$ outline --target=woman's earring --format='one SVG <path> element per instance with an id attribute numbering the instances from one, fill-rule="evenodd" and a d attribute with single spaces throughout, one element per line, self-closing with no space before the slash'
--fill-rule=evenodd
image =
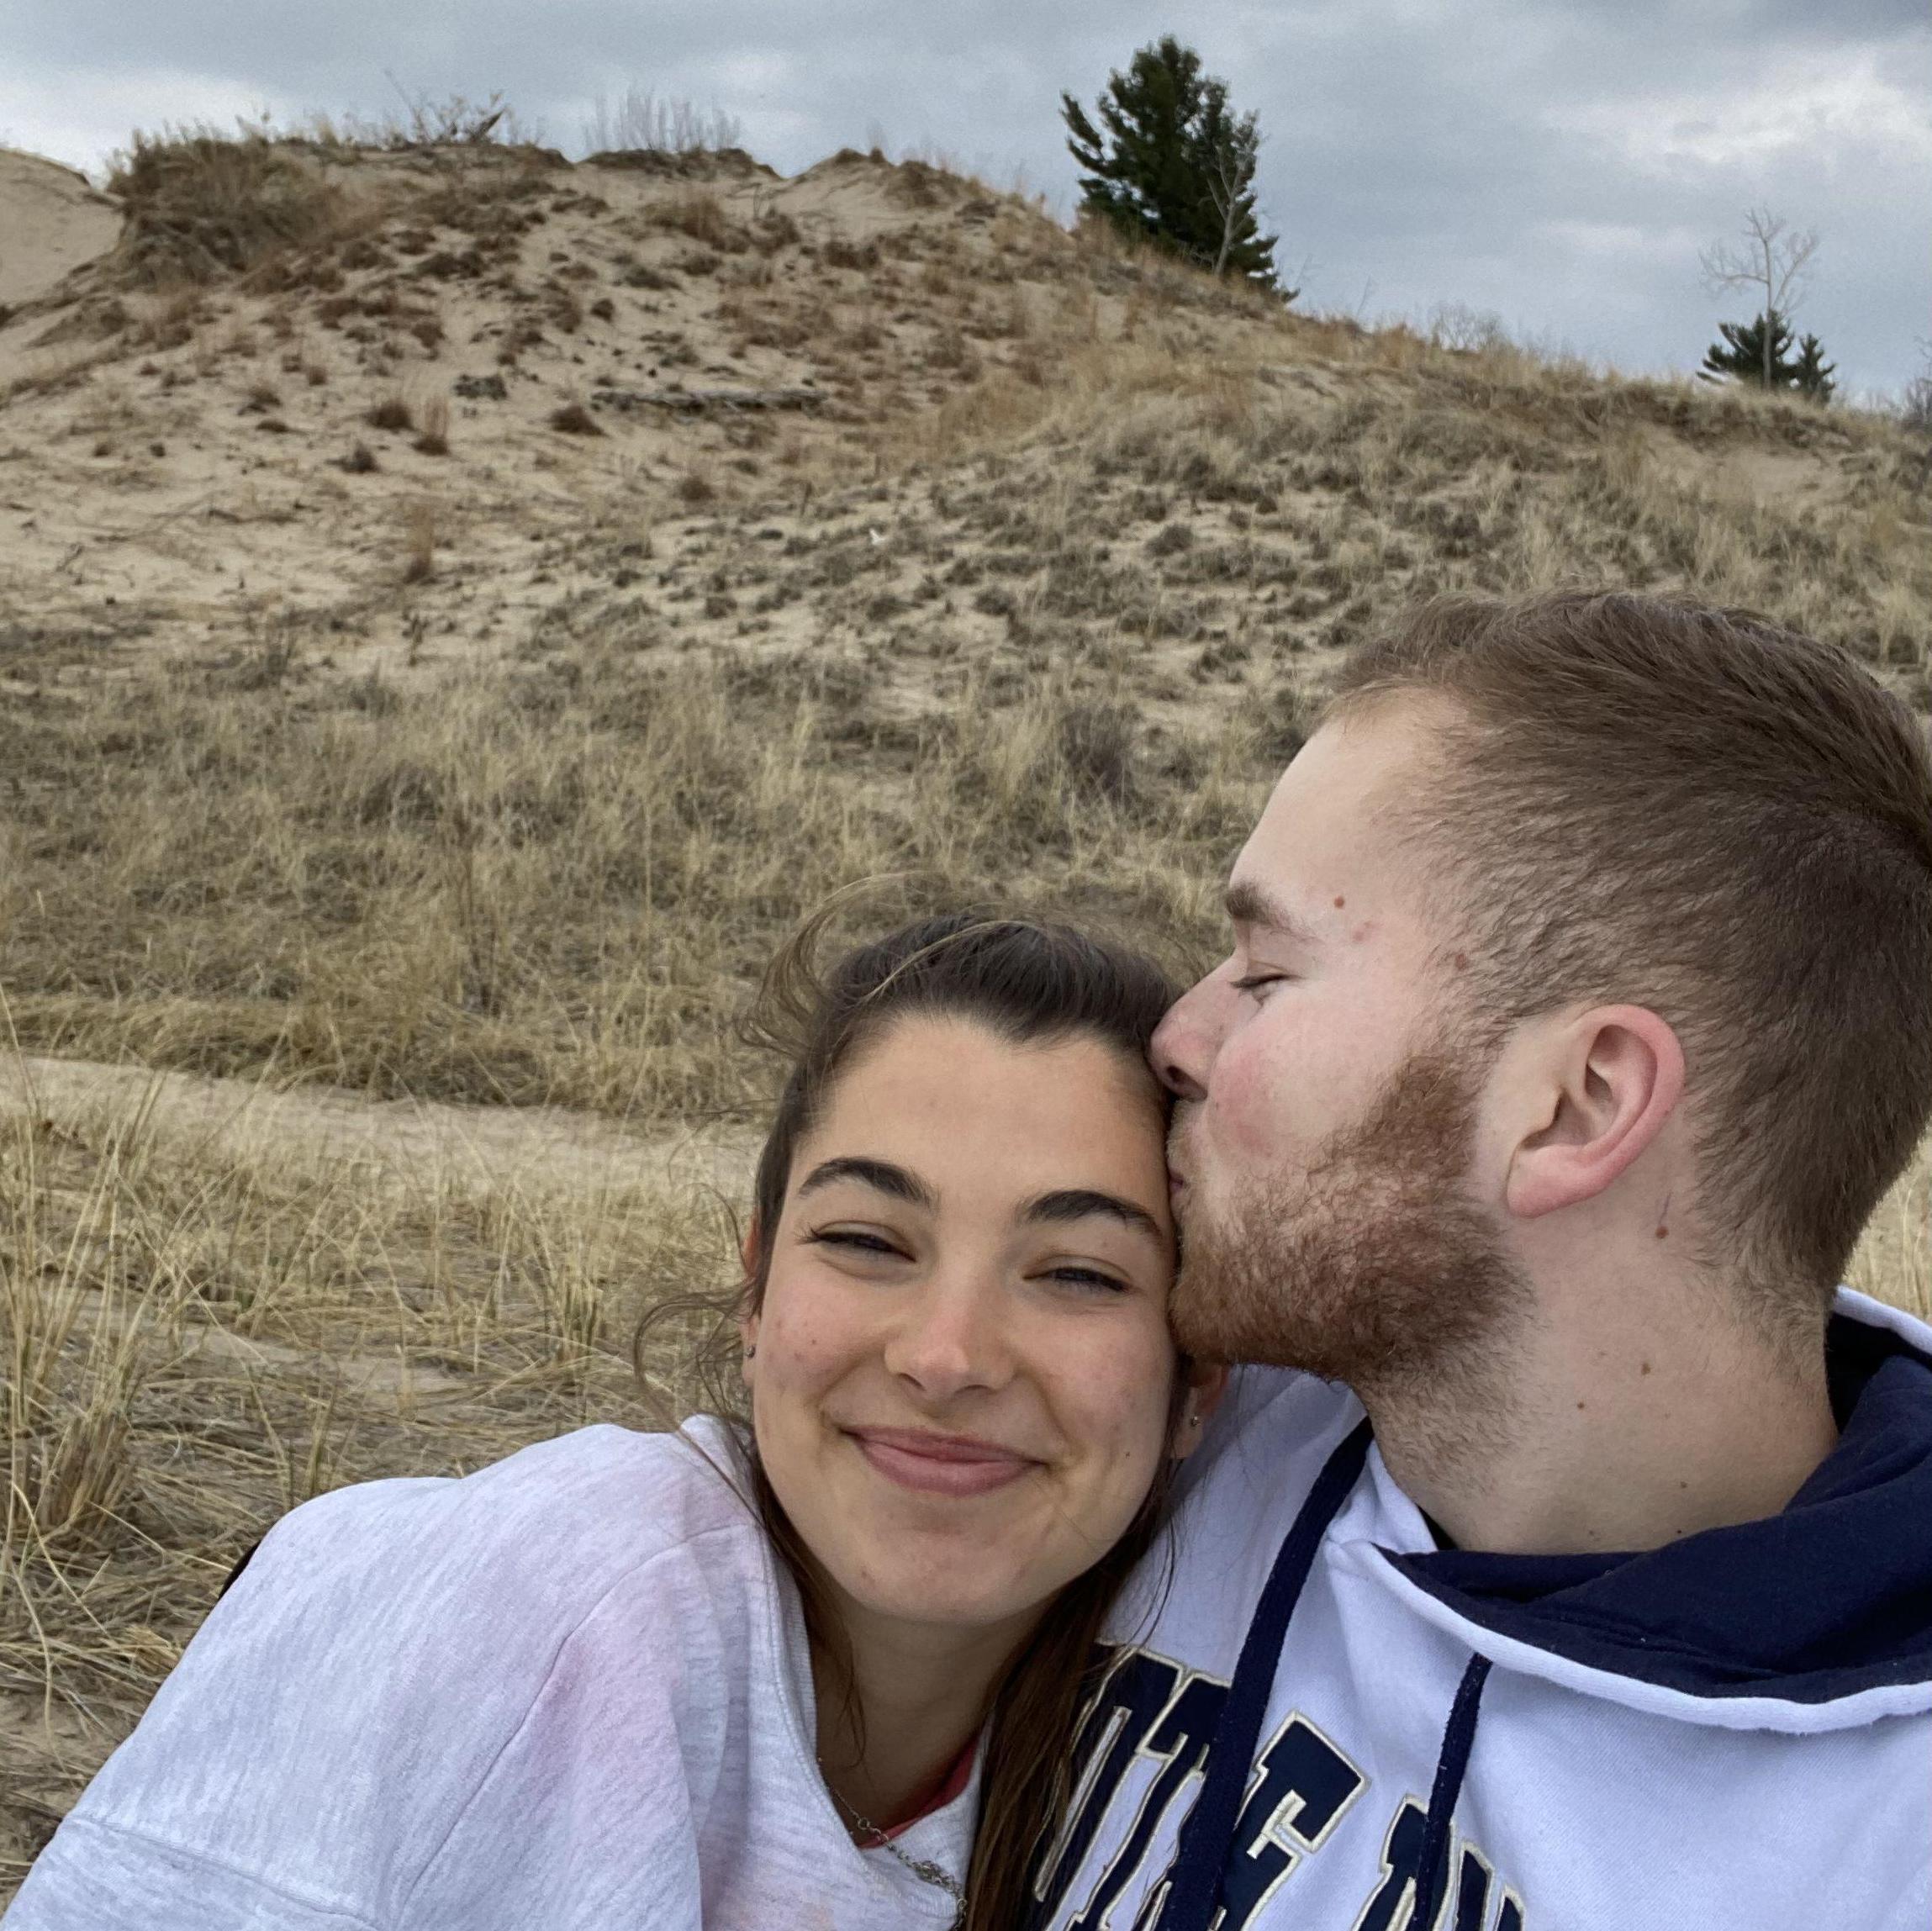
<path id="1" fill-rule="evenodd" d="M 745 1347 L 743 1353 L 744 1359 L 749 1360 L 756 1355 L 756 1343 L 752 1343 Z"/>

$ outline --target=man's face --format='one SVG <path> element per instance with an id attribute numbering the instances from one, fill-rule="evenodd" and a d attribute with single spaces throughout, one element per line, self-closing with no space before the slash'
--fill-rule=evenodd
<path id="1" fill-rule="evenodd" d="M 1153 1064 L 1180 1098 L 1169 1155 L 1185 1246 L 1172 1315 L 1181 1345 L 1204 1359 L 1262 1360 L 1362 1384 L 1435 1370 L 1492 1332 L 1521 1302 L 1524 1289 L 1470 1183 L 1482 1068 L 1454 984 L 1460 958 L 1428 918 L 1412 868 L 1375 807 L 1428 780 L 1424 718 L 1396 706 L 1319 731 L 1287 770 L 1234 867 L 1229 887 L 1234 953 L 1172 1008 L 1152 1045 Z"/>

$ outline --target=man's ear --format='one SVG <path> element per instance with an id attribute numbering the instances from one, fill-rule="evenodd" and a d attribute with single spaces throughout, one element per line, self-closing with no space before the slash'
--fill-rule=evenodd
<path id="1" fill-rule="evenodd" d="M 1674 1030 L 1660 1016 L 1644 1007 L 1625 1005 L 1595 1008 L 1525 1043 L 1532 1058 L 1522 1071 L 1533 1095 L 1530 1129 L 1520 1137 L 1512 1153 L 1504 1194 L 1510 1213 L 1530 1219 L 1592 1199 L 1605 1192 L 1655 1141 L 1681 1099 L 1685 1077 L 1684 1053 Z"/>
<path id="2" fill-rule="evenodd" d="M 1169 1446 L 1170 1455 L 1176 1459 L 1185 1459 L 1201 1444 L 1207 1422 L 1222 1401 L 1229 1374 L 1226 1365 L 1188 1362 L 1183 1377 L 1184 1391 L 1179 1416 L 1175 1422 Z"/>

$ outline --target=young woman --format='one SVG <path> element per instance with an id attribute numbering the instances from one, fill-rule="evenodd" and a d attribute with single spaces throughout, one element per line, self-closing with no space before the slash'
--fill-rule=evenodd
<path id="1" fill-rule="evenodd" d="M 768 989 L 794 1062 L 760 1164 L 733 1333 L 750 1418 L 701 1417 L 672 1435 L 588 1427 L 464 1477 L 364 1483 L 308 1502 L 277 1526 L 34 1867 L 8 1921 L 8 1931 L 889 1931 L 921 1924 L 1008 1931 L 1023 1918 L 1027 1859 L 1065 1795 L 1059 1784 L 1100 1621 L 1153 1531 L 1166 1469 L 1193 1447 L 1217 1384 L 1176 1361 L 1164 1316 L 1174 1256 L 1161 1095 L 1141 1057 L 1169 990 L 1147 963 L 1060 927 L 956 917 L 914 925 L 853 954 L 807 997 L 795 953 Z"/>

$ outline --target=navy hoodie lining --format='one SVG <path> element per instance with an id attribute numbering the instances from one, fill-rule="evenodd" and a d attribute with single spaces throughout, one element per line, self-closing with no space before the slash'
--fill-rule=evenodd
<path id="1" fill-rule="evenodd" d="M 1827 1346 L 1832 1397 L 1843 1431 L 1839 1445 L 1779 1516 L 1697 1535 L 1659 1550 L 1605 1556 L 1514 1556 L 1456 1549 L 1389 1554 L 1403 1575 L 1479 1628 L 1593 1668 L 1700 1696 L 1774 1696 L 1782 1701 L 1822 1704 L 1866 1690 L 1932 1680 L 1932 1364 L 1892 1332 L 1840 1316 L 1832 1321 Z"/>

